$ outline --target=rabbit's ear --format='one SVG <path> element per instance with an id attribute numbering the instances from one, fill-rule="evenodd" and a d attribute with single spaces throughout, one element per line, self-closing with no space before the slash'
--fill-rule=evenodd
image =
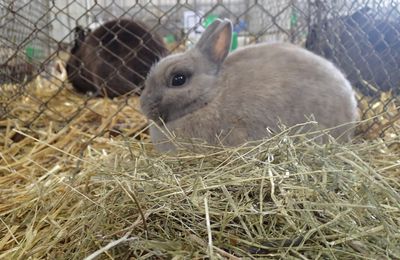
<path id="1" fill-rule="evenodd" d="M 206 43 L 209 37 L 213 34 L 215 30 L 222 22 L 222 20 L 220 19 L 216 19 L 212 24 L 208 26 L 204 32 L 202 34 L 197 44 L 198 47 L 202 42 Z"/>
<path id="2" fill-rule="evenodd" d="M 232 30 L 232 25 L 230 21 L 226 20 L 222 21 L 218 19 L 206 29 L 196 46 L 197 49 L 207 57 L 210 61 L 219 65 L 224 61 L 229 52 L 231 46 Z"/>

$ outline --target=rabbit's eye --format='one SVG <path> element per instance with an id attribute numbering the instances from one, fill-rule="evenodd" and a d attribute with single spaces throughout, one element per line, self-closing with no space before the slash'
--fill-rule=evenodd
<path id="1" fill-rule="evenodd" d="M 185 74 L 181 73 L 176 73 L 178 74 L 174 74 L 171 79 L 171 85 L 172 87 L 176 87 L 181 86 L 185 84 L 187 80 L 187 76 Z"/>

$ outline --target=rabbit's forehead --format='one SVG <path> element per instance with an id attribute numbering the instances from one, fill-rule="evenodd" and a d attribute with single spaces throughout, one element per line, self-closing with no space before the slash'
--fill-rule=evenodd
<path id="1" fill-rule="evenodd" d="M 158 79 L 165 79 L 169 77 L 172 73 L 175 73 L 183 70 L 186 71 L 190 70 L 188 71 L 194 70 L 194 64 L 193 60 L 191 56 L 186 54 L 175 54 L 167 57 L 160 61 L 156 66 L 152 74 Z"/>

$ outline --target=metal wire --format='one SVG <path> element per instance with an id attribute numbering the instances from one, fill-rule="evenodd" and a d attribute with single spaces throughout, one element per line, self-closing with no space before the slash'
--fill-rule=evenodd
<path id="1" fill-rule="evenodd" d="M 383 101 L 385 109 L 389 103 L 399 102 L 400 86 L 400 11 L 397 1 L 383 0 L 366 1 L 350 0 L 323 1 L 317 0 L 221 0 L 217 1 L 205 0 L 189 0 L 185 1 L 171 0 L 132 1 L 124 0 L 52 0 L 1 0 L 0 5 L 0 93 L 3 93 L 0 102 L 0 117 L 13 119 L 28 127 L 43 113 L 52 108 L 48 105 L 58 92 L 44 102 L 24 87 L 38 75 L 57 82 L 53 72 L 55 59 L 60 57 L 60 53 L 68 55 L 75 42 L 74 29 L 78 26 L 92 31 L 109 20 L 123 17 L 146 23 L 149 33 L 160 35 L 167 43 L 169 52 L 190 48 L 193 43 L 197 40 L 205 22 L 213 17 L 228 18 L 234 22 L 238 46 L 267 41 L 289 41 L 303 46 L 335 63 L 347 76 L 354 87 L 362 94 L 360 98 L 369 97 L 371 109 L 379 100 L 381 93 L 391 93 L 392 97 Z M 21 96 L 37 99 L 39 104 L 34 117 L 22 118 L 7 108 Z M 118 56 L 121 61 L 118 67 L 98 84 L 107 86 L 107 79 L 115 79 L 127 65 L 126 59 Z M 54 119 L 68 123 L 73 119 L 53 110 Z M 5 93 L 6 84 L 19 84 L 19 87 Z M 78 95 L 77 91 L 69 90 L 71 95 Z M 135 75 L 143 72 L 131 71 Z M 392 118 L 398 117 L 399 111 Z M 88 95 L 87 100 L 94 98 Z M 78 112 L 72 116 L 79 116 Z M 386 131 L 388 127 L 380 131 Z"/>

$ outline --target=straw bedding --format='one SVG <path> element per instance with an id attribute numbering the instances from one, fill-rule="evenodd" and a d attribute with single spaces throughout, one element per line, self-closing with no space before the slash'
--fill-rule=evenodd
<path id="1" fill-rule="evenodd" d="M 138 98 L 113 100 L 93 99 L 89 100 L 66 89 L 59 91 L 60 82 L 47 82 L 41 78 L 25 87 L 22 97 L 18 86 L 3 86 L 2 113 L 8 113 L 0 122 L 0 259 L 149 259 L 189 259 L 204 258 L 231 259 L 264 257 L 282 259 L 400 259 L 400 137 L 396 133 L 400 128 L 397 117 L 380 115 L 380 127 L 370 128 L 367 121 L 359 129 L 369 129 L 369 141 L 359 140 L 353 144 L 340 145 L 333 142 L 328 145 L 320 145 L 302 138 L 290 136 L 285 131 L 271 139 L 248 146 L 231 149 L 215 148 L 204 154 L 182 151 L 176 155 L 163 155 L 155 153 L 146 134 L 146 120 L 137 110 Z M 378 128 L 387 127 L 384 138 L 378 138 Z M 392 109 L 399 109 L 394 102 Z"/>

